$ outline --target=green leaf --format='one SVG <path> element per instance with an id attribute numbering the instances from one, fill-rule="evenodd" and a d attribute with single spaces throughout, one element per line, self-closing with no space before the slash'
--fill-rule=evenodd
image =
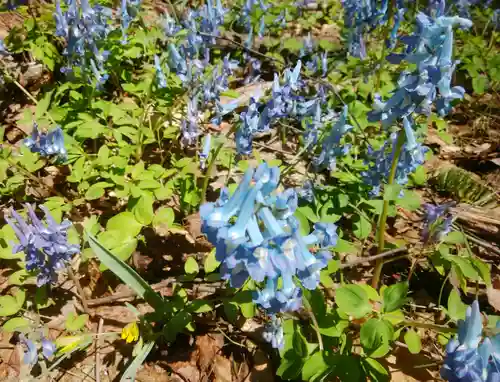
<path id="1" fill-rule="evenodd" d="M 144 225 L 149 225 L 152 221 L 154 216 L 153 207 L 153 201 L 154 203 L 153 196 L 149 193 L 145 191 L 139 198 L 132 208 L 134 215 L 138 222 Z"/>
<path id="2" fill-rule="evenodd" d="M 184 267 L 185 273 L 191 276 L 193 276 L 199 273 L 199 267 L 196 261 L 193 257 L 189 257 L 186 261 Z"/>
<path id="3" fill-rule="evenodd" d="M 383 200 L 390 201 L 394 201 L 399 199 L 399 196 L 401 191 L 403 187 L 402 186 L 398 184 L 390 185 L 389 184 L 384 187 L 384 191 Z"/>
<path id="4" fill-rule="evenodd" d="M 205 273 L 209 273 L 213 272 L 218 268 L 220 264 L 221 263 L 217 261 L 215 254 L 215 248 L 210 251 L 210 252 L 206 257 L 204 263 L 204 269 Z"/>
<path id="5" fill-rule="evenodd" d="M 450 294 L 448 300 L 447 308 L 447 312 L 451 319 L 452 319 L 456 322 L 461 319 L 465 319 L 466 311 L 468 306 L 461 301 L 460 295 L 454 288 Z"/>
<path id="6" fill-rule="evenodd" d="M 362 365 L 365 372 L 370 378 L 371 381 L 376 382 L 389 382 L 390 380 L 389 373 L 387 369 L 381 364 L 376 360 L 372 358 L 362 358 Z"/>
<path id="7" fill-rule="evenodd" d="M 367 284 L 357 284 L 365 290 L 368 296 L 369 300 L 374 301 L 381 301 L 381 298 L 378 293 L 374 288 Z"/>
<path id="8" fill-rule="evenodd" d="M 331 368 L 329 364 L 325 360 L 323 356 L 323 352 L 318 351 L 308 358 L 305 362 L 302 369 L 302 380 L 307 381 L 311 381 L 317 378 L 324 377 L 328 372 Z"/>
<path id="9" fill-rule="evenodd" d="M 465 277 L 473 281 L 477 281 L 480 279 L 479 274 L 474 266 L 473 266 L 469 257 L 463 257 L 454 255 L 450 255 L 445 258 L 453 263 L 461 272 Z"/>
<path id="10" fill-rule="evenodd" d="M 318 223 L 320 220 L 319 218 L 310 206 L 302 206 L 297 209 L 298 211 L 310 221 L 314 223 Z"/>
<path id="11" fill-rule="evenodd" d="M 138 369 L 143 363 L 155 345 L 155 341 L 151 341 L 142 346 L 140 351 L 137 355 L 127 367 L 125 371 L 120 380 L 120 382 L 126 382 L 131 380 L 135 380 L 135 377 Z"/>
<path id="12" fill-rule="evenodd" d="M 413 211 L 417 210 L 420 206 L 421 204 L 421 200 L 419 195 L 414 191 L 409 190 L 405 190 L 403 198 L 398 199 L 397 203 L 402 207 L 407 210 L 409 211 Z"/>
<path id="13" fill-rule="evenodd" d="M 485 92 L 487 85 L 487 77 L 484 75 L 479 75 L 481 74 L 474 76 L 472 79 L 472 84 L 474 92 L 479 95 L 483 94 Z"/>
<path id="14" fill-rule="evenodd" d="M 364 239 L 368 237 L 370 235 L 372 228 L 371 222 L 362 215 L 356 215 L 354 219 L 354 227 L 353 232 L 355 236 L 359 239 Z"/>
<path id="15" fill-rule="evenodd" d="M 104 187 L 98 183 L 89 187 L 85 194 L 85 198 L 88 200 L 93 200 L 101 198 L 104 195 L 105 191 Z"/>
<path id="16" fill-rule="evenodd" d="M 355 318 L 361 318 L 363 317 L 372 311 L 372 307 L 369 301 L 368 295 L 364 289 L 358 285 L 351 284 L 338 288 L 336 292 L 335 301 L 338 306 L 340 311 L 346 314 Z"/>
<path id="17" fill-rule="evenodd" d="M 202 313 L 210 311 L 214 310 L 213 309 L 212 303 L 210 301 L 202 300 L 193 300 L 187 307 L 188 311 L 192 313 Z"/>
<path id="18" fill-rule="evenodd" d="M 400 308 L 405 304 L 407 300 L 408 288 L 408 282 L 402 282 L 400 283 L 394 284 L 384 289 L 383 294 L 383 306 L 384 312 L 391 312 L 396 310 Z"/>
<path id="19" fill-rule="evenodd" d="M 418 354 L 421 350 L 422 345 L 421 344 L 421 339 L 418 333 L 412 329 L 408 329 L 404 336 L 404 340 L 407 346 L 408 346 L 408 350 L 413 354 Z"/>
<path id="20" fill-rule="evenodd" d="M 17 332 L 27 333 L 30 330 L 31 324 L 26 318 L 22 317 L 17 317 L 10 319 L 4 323 L 2 327 L 3 331 L 11 333 L 18 331 Z"/>
<path id="21" fill-rule="evenodd" d="M 299 222 L 300 228 L 300 233 L 305 236 L 306 235 L 308 235 L 310 231 L 310 227 L 309 222 L 307 217 L 297 209 L 295 212 L 294 216 L 296 217 Z"/>
<path id="22" fill-rule="evenodd" d="M 167 341 L 174 341 L 178 333 L 182 332 L 188 325 L 192 321 L 192 317 L 190 313 L 183 310 L 174 315 L 174 316 L 168 323 L 165 327 L 163 332 Z"/>
<path id="23" fill-rule="evenodd" d="M 292 355 L 286 358 L 282 358 L 280 365 L 276 372 L 276 374 L 284 380 L 290 380 L 294 379 L 299 376 L 303 365 L 303 362 L 301 358 L 293 353 Z"/>
<path id="24" fill-rule="evenodd" d="M 145 299 L 156 311 L 162 311 L 164 303 L 162 297 L 152 289 L 150 285 L 128 265 L 114 255 L 108 250 L 101 245 L 93 235 L 87 233 L 89 244 L 100 261 L 122 280 L 122 282 L 136 292 L 138 296 Z"/>
<path id="25" fill-rule="evenodd" d="M 25 290 L 20 289 L 12 296 L 10 295 L 0 296 L 0 316 L 8 316 L 13 315 L 19 312 L 23 305 L 25 300 Z"/>
<path id="26" fill-rule="evenodd" d="M 305 339 L 298 329 L 296 330 L 293 335 L 293 346 L 295 353 L 303 359 L 307 357 L 308 355 L 307 343 Z"/>
<path id="27" fill-rule="evenodd" d="M 462 232 L 458 231 L 452 231 L 447 234 L 444 239 L 444 242 L 450 244 L 464 244 L 466 239 Z"/>
<path id="28" fill-rule="evenodd" d="M 125 236 L 135 237 L 139 234 L 143 226 L 142 224 L 137 221 L 132 212 L 126 211 L 118 214 L 109 219 L 106 225 L 106 230 L 113 230 L 121 233 Z"/>
<path id="29" fill-rule="evenodd" d="M 338 238 L 336 246 L 332 249 L 336 252 L 343 253 L 357 254 L 359 253 L 359 249 L 352 243 L 343 239 L 339 239 Z"/>
<path id="30" fill-rule="evenodd" d="M 77 315 L 73 312 L 70 312 L 67 317 L 65 322 L 65 326 L 68 331 L 74 332 L 78 331 L 84 327 L 87 322 L 89 318 L 89 314 Z"/>
<path id="31" fill-rule="evenodd" d="M 172 227 L 175 219 L 175 215 L 173 209 L 168 207 L 161 207 L 156 211 L 153 219 L 152 224 L 155 230 L 159 229 L 163 230 L 167 230 Z"/>
<path id="32" fill-rule="evenodd" d="M 360 341 L 366 353 L 371 357 L 377 358 L 382 357 L 388 353 L 390 349 L 388 343 L 392 340 L 394 331 L 391 323 L 383 319 L 371 318 L 361 326 L 360 335 Z"/>

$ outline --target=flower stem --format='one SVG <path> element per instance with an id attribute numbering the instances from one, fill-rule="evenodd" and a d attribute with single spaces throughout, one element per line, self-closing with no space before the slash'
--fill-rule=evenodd
<path id="1" fill-rule="evenodd" d="M 324 350 L 324 346 L 319 328 L 319 325 L 312 308 L 307 298 L 304 295 L 303 300 L 304 306 L 309 313 L 313 326 L 314 329 L 317 335 L 319 349 L 322 351 Z"/>
<path id="2" fill-rule="evenodd" d="M 397 167 L 399 159 L 405 139 L 405 135 L 404 130 L 400 130 L 393 151 L 393 158 L 387 184 L 389 185 L 393 185 L 395 179 Z M 382 212 L 380 216 L 378 227 L 377 238 L 378 244 L 377 249 L 377 253 L 381 253 L 384 251 L 385 237 L 385 232 L 388 213 L 389 205 L 389 200 L 384 199 Z M 384 261 L 383 259 L 378 259 L 376 262 L 371 286 L 377 289 Z"/>
<path id="3" fill-rule="evenodd" d="M 206 194 L 208 187 L 208 185 L 212 171 L 213 167 L 215 164 L 217 158 L 223 146 L 223 143 L 220 143 L 215 150 L 207 167 L 207 168 L 203 182 L 201 193 L 201 199 L 202 197 L 201 204 L 202 204 L 206 202 Z"/>

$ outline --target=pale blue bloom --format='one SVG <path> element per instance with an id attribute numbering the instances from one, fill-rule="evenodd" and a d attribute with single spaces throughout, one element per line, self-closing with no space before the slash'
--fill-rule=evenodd
<path id="1" fill-rule="evenodd" d="M 425 211 L 424 220 L 424 225 L 422 233 L 422 238 L 424 243 L 431 242 L 438 242 L 451 231 L 451 227 L 453 219 L 450 209 L 455 203 L 451 202 L 452 203 L 446 203 L 442 205 L 438 205 L 424 204 L 423 207 Z"/>
<path id="2" fill-rule="evenodd" d="M 205 169 L 205 165 L 210 153 L 211 145 L 211 134 L 207 134 L 205 137 L 202 151 L 199 155 L 200 159 L 200 167 L 203 171 Z"/>
<path id="3" fill-rule="evenodd" d="M 270 322 L 265 326 L 263 334 L 264 339 L 266 342 L 271 343 L 272 347 L 276 349 L 283 349 L 284 345 L 284 333 L 281 319 L 274 315 L 273 315 Z"/>
<path id="4" fill-rule="evenodd" d="M 313 158 L 313 163 L 316 169 L 326 168 L 333 172 L 336 168 L 336 161 L 337 157 L 347 154 L 351 145 L 341 144 L 341 140 L 350 129 L 353 127 L 347 124 L 348 109 L 347 104 L 340 115 L 338 120 L 334 125 L 327 136 L 323 141 L 322 146 L 322 150 L 319 156 Z"/>
<path id="5" fill-rule="evenodd" d="M 229 280 L 232 287 L 241 287 L 249 276 L 257 282 L 265 282 L 265 287 L 256 291 L 254 301 L 265 309 L 273 313 L 298 309 L 301 304 L 301 291 L 293 277 L 297 277 L 304 287 L 310 289 L 316 288 L 319 282 L 319 273 L 326 265 L 331 255 L 323 250 L 316 256 L 311 253 L 308 246 L 317 246 L 324 248 L 334 244 L 337 239 L 335 226 L 331 224 L 318 224 L 312 234 L 303 237 L 299 232 L 298 223 L 294 216 L 297 205 L 297 196 L 294 189 L 286 190 L 280 194 L 275 193 L 279 183 L 279 169 L 270 167 L 263 162 L 255 172 L 251 169 L 246 172 L 242 181 L 233 195 L 228 198 L 225 191 L 221 194 L 221 198 L 215 203 L 205 203 L 200 210 L 203 231 L 216 248 L 216 257 L 221 263 L 221 277 Z M 280 278 L 283 285 L 278 287 Z"/>
<path id="6" fill-rule="evenodd" d="M 47 133 L 39 133 L 38 126 L 35 122 L 33 128 L 31 137 L 26 138 L 23 142 L 25 146 L 26 146 L 33 152 L 39 153 L 41 156 L 46 157 L 54 156 L 58 160 L 66 160 L 67 156 L 67 152 L 64 143 L 64 138 L 62 130 L 59 126 Z"/>
<path id="7" fill-rule="evenodd" d="M 67 243 L 67 231 L 71 225 L 71 221 L 65 220 L 58 225 L 44 205 L 39 207 L 45 214 L 46 225 L 36 215 L 31 205 L 27 204 L 28 216 L 31 223 L 27 223 L 17 212 L 12 209 L 10 210 L 11 218 L 4 218 L 14 231 L 20 243 L 13 247 L 13 253 L 24 252 L 26 256 L 25 261 L 27 271 L 37 272 L 37 286 L 57 282 L 57 271 L 65 267 L 66 263 L 76 254 L 80 252 L 80 245 Z"/>

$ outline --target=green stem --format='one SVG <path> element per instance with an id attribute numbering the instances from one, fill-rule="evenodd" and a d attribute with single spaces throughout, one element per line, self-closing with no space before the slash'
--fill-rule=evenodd
<path id="1" fill-rule="evenodd" d="M 206 194 L 208 187 L 208 185 L 212 171 L 213 167 L 215 164 L 217 158 L 223 146 L 221 142 L 217 147 L 213 154 L 209 163 L 207 167 L 206 173 L 204 178 L 201 193 L 202 200 L 201 203 L 202 204 L 206 202 Z"/>
<path id="2" fill-rule="evenodd" d="M 68 275 L 75 285 L 81 301 L 85 312 L 86 313 L 90 315 L 91 314 L 85 296 L 83 289 L 80 284 L 79 280 L 72 270 L 71 266 L 70 264 L 67 268 Z"/>
<path id="3" fill-rule="evenodd" d="M 383 46 L 381 55 L 379 59 L 378 68 L 376 77 L 375 88 L 375 92 L 378 92 L 380 89 L 381 72 L 383 71 L 387 49 L 387 43 L 386 43 L 389 39 L 392 28 L 391 22 L 394 18 L 394 13 L 396 5 L 394 0 L 392 0 L 388 10 L 388 20 L 385 29 L 385 34 L 384 32 L 385 37 L 382 42 Z"/>
<path id="4" fill-rule="evenodd" d="M 319 325 L 311 306 L 307 298 L 303 298 L 303 300 L 304 306 L 309 313 L 313 326 L 314 329 L 317 335 L 319 349 L 322 351 L 324 350 L 324 346 L 319 328 Z"/>
<path id="5" fill-rule="evenodd" d="M 397 167 L 399 159 L 405 139 L 405 135 L 404 130 L 400 130 L 397 139 L 393 152 L 393 158 L 388 180 L 387 185 L 393 185 L 395 179 Z M 377 238 L 378 242 L 377 253 L 381 253 L 384 251 L 385 239 L 385 231 L 388 214 L 389 204 L 389 200 L 384 199 L 382 213 L 381 213 L 378 226 Z M 384 261 L 382 258 L 376 261 L 372 283 L 372 287 L 377 289 Z"/>
<path id="6" fill-rule="evenodd" d="M 456 333 L 458 329 L 454 328 L 451 328 L 447 326 L 434 324 L 430 323 L 426 323 L 410 320 L 406 320 L 402 322 L 401 323 L 402 326 L 406 326 L 425 329 L 429 329 L 437 331 L 443 333 Z"/>
<path id="7" fill-rule="evenodd" d="M 138 138 L 135 157 L 137 163 L 141 160 L 143 152 L 142 141 L 143 137 L 142 130 L 144 127 L 149 111 L 149 102 L 153 91 L 153 87 L 155 82 L 155 77 L 153 77 L 147 92 L 143 105 L 144 109 L 140 125 L 138 131 Z"/>

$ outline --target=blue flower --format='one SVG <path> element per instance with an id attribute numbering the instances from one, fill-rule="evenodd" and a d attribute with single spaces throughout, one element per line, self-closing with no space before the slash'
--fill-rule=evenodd
<path id="1" fill-rule="evenodd" d="M 311 203 L 314 201 L 314 186 L 311 180 L 306 180 L 303 185 L 302 187 L 296 188 L 296 191 L 299 198 Z"/>
<path id="2" fill-rule="evenodd" d="M 35 122 L 33 128 L 31 137 L 26 138 L 23 142 L 31 151 L 39 154 L 44 157 L 54 156 L 59 160 L 66 160 L 67 154 L 64 144 L 64 138 L 62 130 L 59 126 L 47 133 L 39 133 L 38 126 Z"/>
<path id="3" fill-rule="evenodd" d="M 38 359 L 38 356 L 36 344 L 31 340 L 26 338 L 23 333 L 19 337 L 21 341 L 26 347 L 26 349 L 24 352 L 23 362 L 27 365 L 35 365 Z"/>
<path id="4" fill-rule="evenodd" d="M 316 169 L 327 168 L 333 172 L 336 168 L 336 157 L 347 154 L 350 147 L 349 145 L 343 145 L 340 143 L 343 136 L 353 127 L 347 124 L 348 108 L 349 107 L 345 106 L 338 120 L 322 143 L 322 150 L 319 156 L 313 159 L 313 163 Z"/>
<path id="5" fill-rule="evenodd" d="M 425 211 L 424 222 L 424 227 L 422 233 L 422 238 L 424 243 L 433 242 L 438 242 L 451 231 L 451 226 L 453 219 L 450 209 L 454 204 L 453 202 L 440 205 L 423 204 L 423 207 Z"/>
<path id="6" fill-rule="evenodd" d="M 447 345 L 446 350 L 446 355 L 443 366 L 441 370 L 441 376 L 448 381 L 469 382 L 479 382 L 489 380 L 488 376 L 497 373 L 495 362 L 489 362 L 490 358 L 492 345 L 491 341 L 487 339 L 480 345 L 482 339 L 482 318 L 477 300 L 475 300 L 472 305 L 467 308 L 465 321 L 460 320 L 458 323 L 458 338 L 451 339 Z"/>
<path id="7" fill-rule="evenodd" d="M 0 55 L 5 56 L 10 54 L 10 51 L 9 53 L 5 46 L 4 40 L 0 39 Z"/>
<path id="8" fill-rule="evenodd" d="M 107 56 L 103 50 L 103 46 L 111 29 L 109 22 L 111 15 L 111 9 L 96 5 L 91 8 L 87 0 L 83 0 L 79 3 L 75 0 L 67 0 L 68 10 L 64 13 L 61 8 L 60 0 L 56 0 L 56 9 L 53 16 L 56 23 L 56 35 L 62 37 L 66 40 L 66 47 L 63 53 L 68 58 L 68 66 L 60 70 L 65 73 L 71 73 L 76 66 L 80 69 L 84 77 L 89 81 L 91 78 L 96 77 L 98 86 L 108 79 L 103 65 L 106 60 Z"/>
<path id="9" fill-rule="evenodd" d="M 279 350 L 283 349 L 284 345 L 284 333 L 281 320 L 277 316 L 273 315 L 270 322 L 266 325 L 264 329 L 263 336 L 265 341 L 271 343 L 272 347 Z"/>
<path id="10" fill-rule="evenodd" d="M 167 81 L 161 65 L 159 57 L 156 54 L 154 57 L 154 61 L 156 73 L 156 82 L 159 88 L 166 88 L 167 86 Z"/>
<path id="11" fill-rule="evenodd" d="M 305 288 L 312 289 L 316 288 L 319 282 L 319 273 L 326 265 L 331 256 L 328 251 L 320 250 L 317 256 L 310 252 L 309 245 L 324 248 L 333 245 L 337 238 L 335 225 L 318 224 L 312 234 L 305 236 L 300 235 L 298 223 L 294 216 L 297 205 L 297 196 L 295 190 L 289 189 L 279 194 L 275 193 L 279 183 L 279 169 L 263 163 L 255 171 L 251 169 L 246 172 L 242 181 L 233 195 L 229 199 L 225 190 L 217 202 L 202 205 L 200 211 L 202 222 L 202 230 L 216 248 L 216 259 L 222 263 L 221 272 L 222 278 L 229 280 L 232 287 L 241 287 L 248 277 L 259 283 L 265 282 L 265 287 L 255 292 L 254 301 L 265 309 L 272 313 L 296 310 L 301 306 L 301 290 L 295 280 L 295 276 Z"/>
<path id="12" fill-rule="evenodd" d="M 203 149 L 201 153 L 199 154 L 200 160 L 200 167 L 203 171 L 204 170 L 205 166 L 205 164 L 209 156 L 211 147 L 211 134 L 207 134 L 205 137 L 204 142 Z"/>
<path id="13" fill-rule="evenodd" d="M 388 179 L 394 156 L 394 151 L 396 146 L 397 134 L 392 133 L 389 141 L 384 143 L 383 147 L 376 151 L 369 147 L 368 152 L 369 157 L 366 162 L 369 166 L 368 171 L 361 172 L 365 183 L 371 187 L 370 195 L 376 196 L 380 194 L 382 185 L 386 183 Z M 405 117 L 403 121 L 404 129 L 406 137 L 406 142 L 403 146 L 398 160 L 395 177 L 395 184 L 404 185 L 408 182 L 408 176 L 417 170 L 416 169 L 424 163 L 424 156 L 428 148 L 416 142 L 412 126 L 412 121 Z M 387 152 L 390 146 L 392 148 L 391 153 Z"/>
<path id="14" fill-rule="evenodd" d="M 54 342 L 53 342 L 46 338 L 42 338 L 41 344 L 42 346 L 42 352 L 43 356 L 47 359 L 49 359 L 52 357 L 56 350 L 56 346 L 55 346 Z"/>
<path id="15" fill-rule="evenodd" d="M 57 224 L 48 211 L 44 206 L 39 206 L 45 214 L 46 225 L 36 215 L 32 207 L 27 203 L 28 216 L 31 221 L 29 225 L 16 211 L 11 210 L 11 218 L 5 218 L 6 222 L 12 227 L 20 243 L 13 247 L 13 253 L 17 253 L 23 251 L 25 255 L 26 270 L 37 272 L 37 286 L 55 282 L 57 279 L 57 271 L 65 267 L 66 263 L 76 254 L 80 252 L 80 246 L 75 244 L 69 244 L 67 240 L 67 231 L 71 224 L 68 220 L 64 220 L 61 224 Z"/>

